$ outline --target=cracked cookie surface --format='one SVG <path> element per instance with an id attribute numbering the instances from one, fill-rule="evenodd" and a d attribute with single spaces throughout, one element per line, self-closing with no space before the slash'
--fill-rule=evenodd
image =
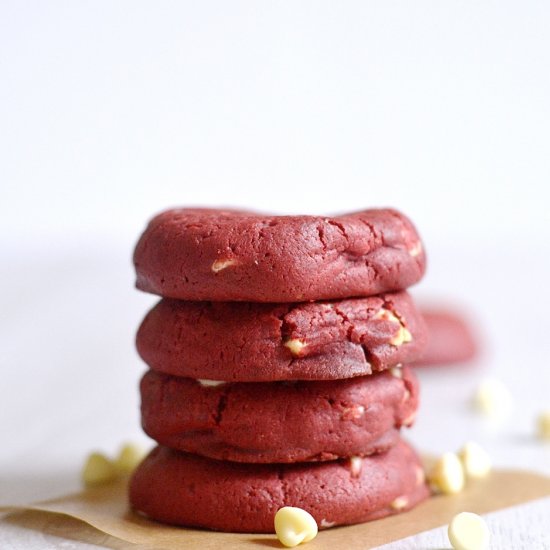
<path id="1" fill-rule="evenodd" d="M 136 285 L 139 289 L 166 297 L 188 300 L 275 302 L 296 302 L 373 295 L 406 288 L 419 280 L 425 271 L 425 255 L 418 233 L 408 218 L 394 209 L 374 209 L 333 217 L 307 216 L 272 216 L 238 211 L 206 209 L 174 209 L 159 214 L 151 221 L 139 240 L 134 253 L 134 262 L 137 276 Z"/>
<path id="2" fill-rule="evenodd" d="M 136 470 L 130 482 L 130 503 L 135 510 L 153 519 L 172 524 L 234 532 L 273 533 L 273 516 L 282 506 L 296 506 L 312 514 L 320 528 L 357 523 L 376 519 L 410 509 L 429 495 L 419 459 L 410 446 L 401 440 L 387 452 L 363 458 L 308 464 L 244 464 L 213 460 L 160 447 L 155 448 Z"/>
<path id="3" fill-rule="evenodd" d="M 385 451 L 397 442 L 399 427 L 410 425 L 414 419 L 418 405 L 418 383 L 411 369 L 404 367 L 369 376 L 333 381 L 246 383 L 229 383 L 212 386 L 193 379 L 175 377 L 148 371 L 141 381 L 142 412 L 142 426 L 148 435 L 164 446 L 223 460 L 257 463 L 286 463 L 302 461 L 323 461 L 356 455 L 362 456 Z"/>
<path id="4" fill-rule="evenodd" d="M 373 297 L 324 302 L 289 304 L 268 304 L 225 302 L 187 302 L 164 298 L 147 314 L 137 334 L 137 349 L 142 358 L 153 370 L 192 378 L 231 381 L 327 380 L 366 375 L 399 364 L 416 360 L 423 351 L 426 341 L 426 330 L 422 319 L 407 292 L 395 292 Z"/>

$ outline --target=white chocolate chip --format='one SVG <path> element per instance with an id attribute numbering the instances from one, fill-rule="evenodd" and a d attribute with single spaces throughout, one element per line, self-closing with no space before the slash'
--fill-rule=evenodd
<path id="1" fill-rule="evenodd" d="M 302 340 L 298 339 L 289 339 L 283 344 L 288 348 L 289 348 L 292 354 L 296 356 L 300 355 L 302 350 L 306 347 L 306 343 Z"/>
<path id="2" fill-rule="evenodd" d="M 461 462 L 457 455 L 448 451 L 442 455 L 435 464 L 429 475 L 429 481 L 434 490 L 446 494 L 455 494 L 461 492 L 465 483 L 465 479 L 463 467 Z"/>
<path id="3" fill-rule="evenodd" d="M 365 411 L 365 407 L 362 405 L 358 405 L 356 404 L 350 407 L 344 408 L 341 415 L 343 420 L 356 420 L 360 418 L 364 415 Z"/>
<path id="4" fill-rule="evenodd" d="M 224 381 L 213 380 L 205 379 L 197 379 L 197 381 L 201 386 L 206 387 L 214 387 L 222 385 L 227 383 Z"/>
<path id="5" fill-rule="evenodd" d="M 330 528 L 337 524 L 333 521 L 329 521 L 325 519 L 321 519 L 320 526 L 323 528 Z"/>
<path id="6" fill-rule="evenodd" d="M 400 326 L 395 336 L 391 339 L 389 343 L 397 347 L 401 346 L 404 343 L 408 343 L 412 341 L 412 336 L 409 330 L 403 326 Z"/>
<path id="7" fill-rule="evenodd" d="M 362 465 L 363 461 L 361 457 L 355 456 L 349 458 L 351 476 L 355 478 L 359 477 L 360 474 L 362 469 Z"/>
<path id="8" fill-rule="evenodd" d="M 391 375 L 392 376 L 399 379 L 403 379 L 403 373 L 402 366 L 396 366 L 391 368 L 390 367 L 389 371 Z"/>
<path id="9" fill-rule="evenodd" d="M 405 496 L 401 496 L 399 497 L 398 497 L 390 504 L 391 508 L 397 511 L 403 510 L 408 504 L 408 498 Z"/>
<path id="10" fill-rule="evenodd" d="M 94 452 L 88 456 L 81 473 L 81 477 L 84 484 L 88 487 L 100 485 L 113 481 L 117 476 L 117 472 L 113 462 L 104 455 L 100 453 Z"/>
<path id="11" fill-rule="evenodd" d="M 416 257 L 421 254 L 421 253 L 423 249 L 421 241 L 417 241 L 408 248 L 409 253 L 412 257 Z"/>
<path id="12" fill-rule="evenodd" d="M 550 440 L 550 410 L 541 412 L 537 419 L 537 433 L 540 439 L 546 440 Z"/>
<path id="13" fill-rule="evenodd" d="M 275 532 L 280 542 L 287 547 L 294 547 L 302 543 L 309 542 L 317 535 L 318 527 L 314 518 L 306 511 L 300 508 L 287 506 L 278 510 L 275 516 L 274 521 Z"/>
<path id="14" fill-rule="evenodd" d="M 114 462 L 115 468 L 119 474 L 130 474 L 141 462 L 147 453 L 147 450 L 140 446 L 135 444 L 128 443 L 122 446 L 117 457 Z"/>
<path id="15" fill-rule="evenodd" d="M 482 478 L 487 476 L 491 469 L 491 460 L 488 453 L 479 445 L 472 441 L 466 443 L 458 453 L 458 455 L 461 461 L 467 478 Z"/>
<path id="16" fill-rule="evenodd" d="M 403 425 L 407 427 L 409 427 L 413 425 L 416 419 L 417 413 L 417 411 L 413 411 L 403 422 Z"/>
<path id="17" fill-rule="evenodd" d="M 425 483 L 426 476 L 423 468 L 419 466 L 416 466 L 415 473 L 416 481 L 416 485 L 419 486 Z"/>
<path id="18" fill-rule="evenodd" d="M 385 308 L 381 308 L 376 314 L 374 318 L 388 321 L 399 324 L 399 327 L 394 335 L 389 342 L 392 345 L 398 347 L 404 343 L 408 343 L 412 341 L 412 336 L 410 332 L 406 327 L 403 321 L 398 317 L 390 310 Z"/>
<path id="19" fill-rule="evenodd" d="M 463 512 L 454 516 L 448 528 L 448 534 L 449 540 L 454 550 L 483 550 L 488 547 L 490 538 L 490 533 L 486 523 L 483 518 L 476 514 L 468 512 Z"/>
<path id="20" fill-rule="evenodd" d="M 217 259 L 212 263 L 211 267 L 211 271 L 215 273 L 217 273 L 233 265 L 237 265 L 237 261 L 233 259 Z"/>
<path id="21" fill-rule="evenodd" d="M 512 397 L 510 392 L 506 386 L 500 381 L 495 379 L 488 379 L 481 382 L 476 391 L 473 402 L 476 409 L 484 415 L 496 418 L 505 416 L 509 413 L 512 407 Z"/>
<path id="22" fill-rule="evenodd" d="M 389 320 L 390 321 L 399 323 L 399 320 L 392 312 L 386 308 L 383 307 L 378 310 L 374 316 L 375 319 Z"/>

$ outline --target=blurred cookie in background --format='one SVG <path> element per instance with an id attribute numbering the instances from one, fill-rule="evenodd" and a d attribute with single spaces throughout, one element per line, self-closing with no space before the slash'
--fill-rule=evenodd
<path id="1" fill-rule="evenodd" d="M 433 366 L 441 366 L 455 364 L 463 364 L 471 362 L 478 357 L 480 350 L 480 340 L 477 332 L 465 313 L 447 305 L 433 305 L 419 308 L 427 326 L 428 332 L 428 344 L 422 356 L 414 365 L 418 367 Z"/>

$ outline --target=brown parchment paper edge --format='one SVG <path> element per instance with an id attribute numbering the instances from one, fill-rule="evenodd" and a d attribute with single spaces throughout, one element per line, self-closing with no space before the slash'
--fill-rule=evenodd
<path id="1" fill-rule="evenodd" d="M 378 546 L 447 524 L 456 513 L 466 511 L 482 514 L 545 497 L 550 496 L 550 478 L 535 473 L 513 470 L 494 470 L 487 479 L 470 482 L 461 494 L 450 496 L 434 496 L 411 511 L 368 523 L 331 529 L 320 532 L 317 538 L 306 546 L 311 549 L 330 548 L 364 549 Z M 0 512 L 46 512 L 64 515 L 81 521 L 108 535 L 124 541 L 153 549 L 191 548 L 232 550 L 248 546 L 281 548 L 274 535 L 260 535 L 225 533 L 170 527 L 153 522 L 130 511 L 127 502 L 126 490 L 127 479 L 109 485 L 85 490 L 79 493 L 41 502 L 25 505 L 0 507 Z M 74 520 L 70 525 L 71 538 L 75 538 Z M 58 535 L 63 532 L 58 525 Z"/>

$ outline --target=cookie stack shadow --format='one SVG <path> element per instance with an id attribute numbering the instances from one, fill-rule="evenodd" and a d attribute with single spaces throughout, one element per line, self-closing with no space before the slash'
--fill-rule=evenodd
<path id="1" fill-rule="evenodd" d="M 138 288 L 163 297 L 142 322 L 137 335 L 137 351 L 150 368 L 140 383 L 142 424 L 145 432 L 159 444 L 136 470 L 130 484 L 130 501 L 134 509 L 156 520 L 172 524 L 238 532 L 273 532 L 273 517 L 281 506 L 297 506 L 311 513 L 321 528 L 367 521 L 409 509 L 429 495 L 417 453 L 399 436 L 401 427 L 413 424 L 419 400 L 417 379 L 407 364 L 416 361 L 425 347 L 426 326 L 405 289 L 423 276 L 426 256 L 412 222 L 395 210 L 370 210 L 332 218 L 307 216 L 266 216 L 234 211 L 176 209 L 165 212 L 153 219 L 138 242 L 134 256 Z"/>

